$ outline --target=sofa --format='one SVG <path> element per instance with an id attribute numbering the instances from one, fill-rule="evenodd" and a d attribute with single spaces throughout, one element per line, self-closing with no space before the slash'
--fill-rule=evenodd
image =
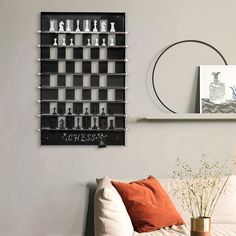
<path id="1" fill-rule="evenodd" d="M 158 179 L 161 184 L 168 193 L 175 206 L 185 221 L 185 225 L 167 227 L 154 231 L 146 233 L 141 233 L 135 232 L 130 218 L 123 202 L 119 194 L 111 182 L 111 179 L 107 176 L 97 179 L 97 187 L 94 199 L 94 222 L 95 236 L 175 236 L 189 236 L 190 233 L 189 224 L 191 216 L 183 210 L 179 201 L 170 194 L 171 187 L 173 184 L 173 180 L 169 179 Z M 236 176 L 231 176 L 229 183 L 233 190 L 222 196 L 219 201 L 212 218 L 212 236 L 236 236 L 236 190 L 235 192 L 236 184 Z M 130 182 L 127 180 L 122 180 L 125 182 Z"/>

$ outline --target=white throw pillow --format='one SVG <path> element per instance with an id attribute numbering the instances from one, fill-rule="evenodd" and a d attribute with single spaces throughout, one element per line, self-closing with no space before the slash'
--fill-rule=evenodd
<path id="1" fill-rule="evenodd" d="M 109 177 L 105 176 L 105 177 L 97 181 L 97 189 L 95 194 L 94 203 L 94 214 L 95 232 L 95 236 L 132 236 L 134 231 L 130 218 L 123 202 L 118 192 L 113 186 L 110 181 Z"/>

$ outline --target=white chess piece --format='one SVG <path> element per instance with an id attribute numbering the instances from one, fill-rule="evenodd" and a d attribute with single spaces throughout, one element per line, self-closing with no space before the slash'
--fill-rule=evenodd
<path id="1" fill-rule="evenodd" d="M 79 26 L 80 22 L 80 20 L 78 20 L 76 21 L 77 25 L 76 32 L 79 32 L 80 30 Z"/>
<path id="2" fill-rule="evenodd" d="M 97 20 L 94 20 L 94 25 L 93 32 L 98 32 L 97 27 Z"/>
<path id="3" fill-rule="evenodd" d="M 66 46 L 66 41 L 64 37 L 62 40 L 62 45 L 65 46 Z"/>
<path id="4" fill-rule="evenodd" d="M 95 46 L 99 46 L 98 38 L 96 38 L 95 41 Z"/>
<path id="5" fill-rule="evenodd" d="M 73 43 L 73 38 L 71 38 L 70 41 L 70 46 L 71 46 L 75 45 Z"/>
<path id="6" fill-rule="evenodd" d="M 105 21 L 104 20 L 101 24 L 101 32 L 106 32 L 106 25 L 107 25 Z"/>
<path id="7" fill-rule="evenodd" d="M 115 22 L 112 22 L 110 23 L 111 27 L 110 32 L 115 32 Z"/>
<path id="8" fill-rule="evenodd" d="M 85 20 L 85 30 L 83 31 L 87 32 L 91 31 L 89 29 L 89 20 Z"/>
<path id="9" fill-rule="evenodd" d="M 102 46 L 106 46 L 105 39 L 104 37 L 102 41 Z"/>
<path id="10" fill-rule="evenodd" d="M 49 31 L 55 31 L 54 22 L 54 20 L 50 20 L 50 27 Z"/>
<path id="11" fill-rule="evenodd" d="M 64 22 L 62 20 L 59 24 L 59 31 L 62 32 L 64 31 Z"/>
<path id="12" fill-rule="evenodd" d="M 71 31 L 70 24 L 70 20 L 66 20 L 66 24 L 67 26 L 66 27 L 66 31 Z"/>
<path id="13" fill-rule="evenodd" d="M 89 38 L 87 41 L 87 46 L 91 46 L 91 43 Z"/>
<path id="14" fill-rule="evenodd" d="M 110 46 L 114 46 L 114 39 L 112 37 L 110 40 Z"/>
<path id="15" fill-rule="evenodd" d="M 54 42 L 53 45 L 56 46 L 57 46 L 57 38 L 54 38 Z"/>

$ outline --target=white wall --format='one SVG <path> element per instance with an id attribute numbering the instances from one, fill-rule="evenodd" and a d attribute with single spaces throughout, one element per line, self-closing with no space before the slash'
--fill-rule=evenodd
<path id="1" fill-rule="evenodd" d="M 236 60 L 235 50 L 236 32 L 236 16 L 235 12 L 236 4 L 234 0 L 223 1 L 217 0 L 145 0 L 121 0 L 117 1 L 111 0 L 55 0 L 26 0 L 22 1 L 0 0 L 0 24 L 1 28 L 0 41 L 0 164 L 0 235 L 9 236 L 75 236 L 90 235 L 93 228 L 91 219 L 92 205 L 88 209 L 89 189 L 90 185 L 95 183 L 95 178 L 100 176 L 109 175 L 115 178 L 143 178 L 150 174 L 160 177 L 166 177 L 175 166 L 175 159 L 180 156 L 196 165 L 203 152 L 212 159 L 220 159 L 229 154 L 234 154 L 236 147 L 235 139 L 236 127 L 235 122 L 172 122 L 144 123 L 136 122 L 137 118 L 149 115 L 154 115 L 163 111 L 154 98 L 153 94 L 150 90 L 150 70 L 154 59 L 163 48 L 176 41 L 190 38 L 206 41 L 214 45 L 224 54 L 229 64 L 234 64 Z M 127 13 L 127 29 L 130 33 L 127 38 L 129 60 L 127 69 L 129 74 L 127 82 L 129 89 L 127 93 L 128 106 L 127 111 L 129 117 L 127 121 L 127 143 L 125 147 L 108 147 L 104 149 L 82 146 L 74 147 L 39 147 L 39 134 L 36 130 L 40 124 L 36 116 L 39 109 L 37 102 L 38 90 L 37 92 L 39 64 L 36 60 L 39 56 L 39 51 L 36 46 L 39 40 L 38 31 L 41 11 L 123 11 Z M 194 83 L 194 74 L 187 78 L 192 82 L 187 84 L 182 76 L 168 73 L 172 68 L 179 69 L 181 64 L 181 73 L 187 73 L 183 67 L 185 56 L 176 54 L 177 63 L 181 62 L 177 67 L 171 63 L 167 63 L 163 66 L 170 76 L 168 83 L 175 83 L 167 90 L 165 86 L 161 89 L 162 97 L 171 93 L 176 95 L 176 99 L 168 98 L 176 109 L 185 109 L 192 100 L 196 94 L 188 92 Z M 204 63 L 211 63 L 208 52 L 203 51 L 201 57 Z M 186 94 L 187 99 L 181 102 L 182 94 Z M 192 58 L 198 53 L 191 51 Z M 219 63 L 218 59 L 214 58 L 213 63 Z M 178 92 L 173 90 L 178 88 Z"/>

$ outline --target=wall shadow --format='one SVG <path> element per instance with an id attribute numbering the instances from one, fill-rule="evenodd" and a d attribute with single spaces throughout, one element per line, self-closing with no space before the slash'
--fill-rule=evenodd
<path id="1" fill-rule="evenodd" d="M 96 189 L 96 184 L 94 183 L 90 183 L 86 185 L 88 186 L 87 187 L 89 192 L 89 197 L 87 211 L 86 222 L 85 226 L 85 230 L 84 235 L 87 236 L 94 236 L 94 197 Z"/>

